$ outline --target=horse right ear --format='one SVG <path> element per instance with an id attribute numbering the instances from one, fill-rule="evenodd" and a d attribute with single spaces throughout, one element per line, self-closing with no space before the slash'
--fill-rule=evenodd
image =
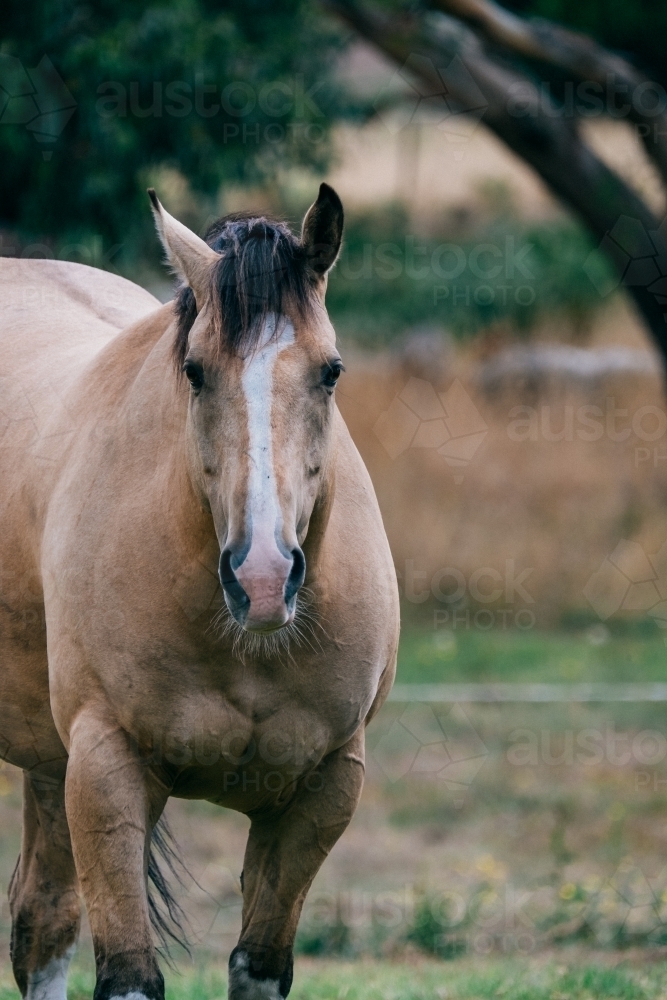
<path id="1" fill-rule="evenodd" d="M 344 220 L 343 206 L 336 192 L 327 183 L 321 183 L 318 197 L 306 214 L 303 222 L 301 241 L 306 252 L 309 269 L 315 278 L 323 277 L 335 263 L 341 246 Z"/>
<path id="2" fill-rule="evenodd" d="M 170 265 L 179 277 L 193 289 L 198 308 L 202 307 L 208 291 L 211 269 L 220 256 L 213 250 L 202 239 L 173 217 L 163 208 L 154 190 L 149 187 L 148 192 L 151 201 L 156 227 Z"/>

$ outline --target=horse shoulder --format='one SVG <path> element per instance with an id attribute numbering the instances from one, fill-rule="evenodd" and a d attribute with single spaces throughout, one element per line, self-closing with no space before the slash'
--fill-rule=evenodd
<path id="1" fill-rule="evenodd" d="M 337 414 L 335 429 L 335 494 L 324 543 L 326 554 L 322 562 L 322 571 L 327 578 L 325 590 L 338 594 L 332 609 L 340 632 L 352 632 L 356 637 L 352 644 L 358 649 L 376 650 L 377 664 L 382 670 L 395 659 L 399 625 L 399 606 L 396 573 L 379 506 L 370 476 L 341 416 Z"/>
<path id="2" fill-rule="evenodd" d="M 92 413 L 100 404 L 101 392 L 92 390 L 89 376 L 126 330 L 128 343 L 132 343 L 132 325 L 139 327 L 160 311 L 160 303 L 149 293 L 116 275 L 70 262 L 0 258 L 0 483 L 0 507 L 3 519 L 3 539 L 0 543 L 0 565 L 5 566 L 16 557 L 25 573 L 38 573 L 34 563 L 50 500 L 57 483 L 67 471 L 68 458 L 86 423 L 80 419 L 82 407 Z"/>

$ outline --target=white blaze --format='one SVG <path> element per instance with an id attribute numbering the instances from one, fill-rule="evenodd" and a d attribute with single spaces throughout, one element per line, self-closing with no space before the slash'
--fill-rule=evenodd
<path id="1" fill-rule="evenodd" d="M 257 348 L 245 362 L 242 383 L 248 413 L 249 459 L 248 511 L 252 534 L 251 547 L 242 568 L 249 569 L 248 561 L 255 562 L 252 558 L 253 550 L 263 549 L 264 557 L 274 551 L 283 559 L 275 539 L 277 527 L 281 519 L 273 457 L 271 416 L 273 397 L 273 373 L 276 360 L 280 353 L 295 340 L 294 327 L 288 320 L 284 320 L 280 335 L 274 339 L 277 317 L 271 313 L 267 318 Z"/>

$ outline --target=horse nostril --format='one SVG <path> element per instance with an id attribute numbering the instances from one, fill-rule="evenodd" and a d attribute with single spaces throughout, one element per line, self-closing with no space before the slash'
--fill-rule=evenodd
<path id="1" fill-rule="evenodd" d="M 246 553 L 240 559 L 238 549 L 226 548 L 220 553 L 219 576 L 228 608 L 238 623 L 244 626 L 252 619 L 253 628 L 263 620 L 277 623 L 276 627 L 282 627 L 292 613 L 297 592 L 304 582 L 306 566 L 304 554 L 297 546 L 287 557 L 280 552 L 280 567 L 269 558 L 259 561 L 255 559 L 256 565 L 248 567 L 249 561 Z M 289 572 L 286 580 L 284 574 L 289 566 Z"/>
<path id="2" fill-rule="evenodd" d="M 304 582 L 306 569 L 306 564 L 304 554 L 300 548 L 296 547 L 292 552 L 292 566 L 285 587 L 285 601 L 288 608 Z"/>
<path id="3" fill-rule="evenodd" d="M 232 550 L 226 548 L 222 551 L 220 559 L 219 572 L 220 581 L 223 589 L 235 605 L 240 609 L 248 606 L 250 602 L 249 597 L 239 582 L 232 566 Z"/>

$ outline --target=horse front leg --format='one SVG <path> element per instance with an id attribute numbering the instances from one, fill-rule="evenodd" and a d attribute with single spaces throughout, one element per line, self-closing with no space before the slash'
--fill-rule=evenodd
<path id="1" fill-rule="evenodd" d="M 347 826 L 357 806 L 363 782 L 364 766 L 364 734 L 362 729 L 345 745 L 325 758 L 319 768 L 304 779 L 286 811 L 279 816 L 254 817 L 252 821 L 244 860 L 242 929 L 238 944 L 230 956 L 229 969 L 229 1000 L 280 1000 L 288 995 L 292 981 L 293 947 L 298 921 L 306 894 L 317 872 L 333 846 Z"/>
<path id="2" fill-rule="evenodd" d="M 102 715 L 85 713 L 78 716 L 72 728 L 66 784 L 66 807 L 76 868 L 85 902 L 93 939 L 97 976 L 94 1000 L 104 1000 L 131 995 L 133 999 L 164 1000 L 164 981 L 157 962 L 150 925 L 147 886 L 147 871 L 151 831 L 166 801 L 166 790 L 154 780 L 125 733 L 110 719 Z"/>
<path id="3" fill-rule="evenodd" d="M 11 881 L 9 894 L 12 919 L 12 930 L 10 951 L 15 979 L 23 996 L 30 1000 L 66 1000 L 67 969 L 79 933 L 80 909 L 77 880 L 65 810 L 64 766 L 51 774 L 35 771 L 24 774 L 23 826 L 21 852 Z"/>

